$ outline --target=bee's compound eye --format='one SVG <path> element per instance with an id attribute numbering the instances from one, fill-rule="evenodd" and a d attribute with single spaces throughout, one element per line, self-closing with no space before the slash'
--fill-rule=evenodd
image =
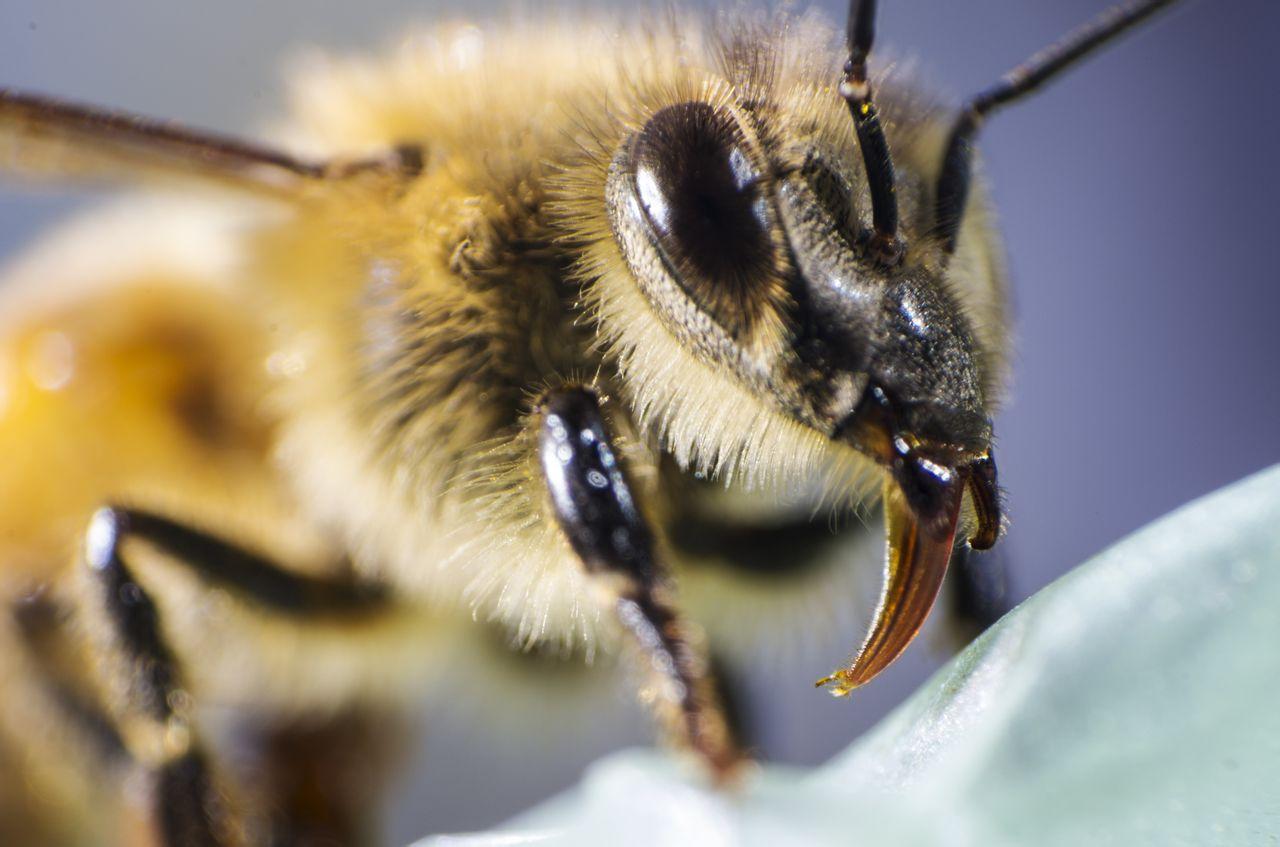
<path id="1" fill-rule="evenodd" d="M 750 295 L 749 288 L 770 273 L 774 249 L 770 238 L 769 203 L 760 189 L 760 175 L 741 130 L 731 115 L 706 103 L 689 102 L 667 107 L 654 114 L 634 140 L 631 153 L 635 192 L 656 241 L 679 276 L 678 282 L 704 308 L 712 311 Z"/>

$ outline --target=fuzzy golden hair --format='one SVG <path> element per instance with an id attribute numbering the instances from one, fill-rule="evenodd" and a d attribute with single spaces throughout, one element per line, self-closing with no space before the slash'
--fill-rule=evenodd
<path id="1" fill-rule="evenodd" d="M 283 135 L 316 154 L 353 156 L 409 141 L 424 144 L 423 173 L 408 184 L 382 183 L 317 192 L 295 221 L 259 245 L 264 287 L 280 302 L 287 359 L 304 364 L 280 392 L 283 433 L 280 453 L 312 511 L 344 535 L 362 563 L 424 597 L 451 603 L 464 597 L 478 615 L 507 621 L 521 642 L 595 639 L 598 621 L 578 568 L 551 523 L 523 441 L 532 395 L 541 387 L 584 376 L 608 397 L 617 423 L 632 434 L 632 464 L 643 479 L 661 450 L 685 470 L 786 499 L 799 490 L 829 502 L 858 502 L 873 490 L 879 474 L 861 455 L 790 419 L 683 341 L 654 314 L 621 255 L 604 200 L 607 171 L 618 147 L 659 108 L 693 99 L 730 107 L 749 101 L 785 146 L 820 146 L 856 169 L 856 140 L 830 84 L 841 57 L 834 32 L 816 17 L 745 17 L 708 21 L 683 17 L 651 30 L 617 29 L 616 21 L 531 28 L 444 27 L 410 39 L 388 60 L 311 60 L 294 85 L 295 120 Z M 978 198 L 948 277 L 975 324 L 991 396 L 999 383 L 1004 353 L 1003 274 L 1000 253 Z M 938 171 L 943 128 L 931 104 L 917 95 L 898 95 L 891 76 L 882 85 L 889 132 L 901 159 L 904 218 L 923 228 L 928 186 Z M 758 349 L 777 345 L 782 326 L 762 330 Z"/>

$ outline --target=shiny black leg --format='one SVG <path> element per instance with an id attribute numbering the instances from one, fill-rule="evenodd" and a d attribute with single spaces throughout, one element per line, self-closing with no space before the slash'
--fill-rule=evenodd
<path id="1" fill-rule="evenodd" d="M 190 700 L 181 685 L 177 663 L 161 632 L 159 612 L 122 557 L 121 546 L 131 532 L 131 513 L 106 507 L 95 514 L 86 539 L 85 562 L 90 579 L 90 596 L 84 612 L 97 634 L 96 645 L 103 659 L 99 669 L 121 737 L 131 757 L 150 770 L 154 780 L 155 821 L 160 839 L 168 847 L 180 845 L 219 847 L 243 843 L 224 788 L 214 775 L 192 721 Z"/>
<path id="2" fill-rule="evenodd" d="M 725 776 L 741 758 L 716 695 L 706 656 L 691 643 L 695 633 L 674 610 L 668 580 L 655 555 L 654 537 L 634 498 L 594 392 L 582 387 L 564 387 L 545 394 L 540 404 L 541 420 L 539 438 L 540 461 L 557 521 L 585 569 L 611 600 L 615 613 L 641 655 L 654 684 L 654 702 L 660 719 L 678 742 L 699 753 L 718 776 Z"/>
<path id="3" fill-rule="evenodd" d="M 181 669 L 162 632 L 160 611 L 126 563 L 126 545 L 138 540 L 156 548 L 209 583 L 223 588 L 277 616 L 313 619 L 373 614 L 386 604 L 378 589 L 290 573 L 269 560 L 209 534 L 141 510 L 106 507 L 94 514 L 86 540 L 84 555 L 90 591 L 84 612 L 102 660 L 100 670 L 118 730 L 131 757 L 150 769 L 155 779 L 156 824 L 165 845 L 228 845 L 244 843 L 243 823 L 199 738 L 191 713 L 193 704 L 183 687 Z"/>
<path id="4" fill-rule="evenodd" d="M 1007 564 L 1003 548 L 986 551 L 975 551 L 962 544 L 957 549 L 951 565 L 950 596 L 954 627 L 960 646 L 966 644 L 1002 617 L 1011 607 Z"/>

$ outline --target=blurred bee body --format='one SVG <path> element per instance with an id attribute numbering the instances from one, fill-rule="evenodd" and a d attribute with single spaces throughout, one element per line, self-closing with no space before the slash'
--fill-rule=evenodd
<path id="1" fill-rule="evenodd" d="M 6 773 L 25 779 L 0 792 L 16 806 L 0 829 L 14 843 L 39 843 L 38 831 L 51 843 L 100 843 L 112 828 L 102 786 L 84 769 L 86 752 L 102 746 L 75 717 L 101 721 L 96 701 L 111 698 L 88 683 L 111 625 L 94 614 L 91 588 L 74 567 L 92 514 L 105 503 L 141 506 L 229 534 L 255 549 L 269 551 L 296 572 L 341 577 L 346 566 L 328 538 L 304 521 L 271 458 L 279 423 L 266 401 L 270 372 L 283 366 L 267 352 L 264 324 L 231 285 L 238 259 L 234 234 L 245 224 L 245 210 L 210 199 L 207 203 L 142 198 L 90 216 L 57 234 L 10 268 L 4 293 L 4 408 L 0 429 L 6 460 L 0 473 L 3 490 L 15 493 L 0 516 L 5 594 L 23 612 L 2 630 L 5 753 Z M 183 677 L 196 696 L 262 713 L 283 724 L 302 714 L 317 720 L 349 708 L 354 699 L 381 704 L 406 701 L 420 694 L 432 661 L 429 646 L 436 634 L 422 614 L 406 610 L 367 620 L 298 621 L 262 613 L 240 592 L 212 588 L 181 565 L 142 548 L 132 556 L 142 584 L 159 599 L 168 641 L 177 655 L 200 657 L 184 666 Z M 18 812 L 39 813 L 41 830 Z"/>
<path id="2" fill-rule="evenodd" d="M 277 723 L 317 714 L 348 740 L 370 711 L 398 707 L 422 691 L 467 615 L 500 624 L 518 645 L 587 654 L 637 649 L 663 729 L 727 778 L 741 759 L 713 690 L 702 632 L 679 613 L 665 564 L 691 587 L 683 607 L 717 639 L 728 629 L 711 569 L 742 563 L 743 584 L 826 560 L 827 510 L 866 506 L 883 482 L 889 535 L 885 588 L 871 636 L 848 666 L 823 682 L 839 695 L 867 681 L 903 650 L 927 615 L 954 545 L 990 546 L 1000 529 L 989 425 L 1003 376 L 1007 336 L 1002 251 L 953 123 L 904 80 L 884 80 L 873 102 L 864 64 L 871 38 L 852 24 L 845 83 L 832 89 L 841 54 L 832 30 L 811 18 L 674 23 L 622 36 L 591 25 L 529 29 L 441 28 L 386 60 L 317 63 L 298 81 L 293 122 L 280 135 L 298 155 L 0 91 L 0 164 L 34 177 L 156 178 L 231 190 L 194 200 L 138 200 L 51 241 L 8 275 L 0 358 L 0 489 L 20 493 L 0 509 L 0 580 L 61 625 L 14 625 L 0 656 L 58 654 L 67 664 L 5 659 L 14 705 L 0 710 L 0 728 L 43 696 L 76 704 L 151 775 L 158 837 L 169 844 L 263 841 L 262 818 L 285 807 L 288 839 L 312 829 L 350 840 L 360 827 L 316 810 L 337 805 L 357 818 L 347 786 L 309 793 L 287 778 L 276 796 L 236 797 L 200 733 L 193 701 L 237 705 Z M 270 747 L 279 767 L 322 771 L 292 735 Z M 84 833 L 21 822 L 23 837 L 71 842 Z M 52 739 L 0 738 L 0 755 L 22 758 Z M 816 619 L 837 618 L 846 598 L 827 595 Z M 875 4 L 855 4 L 854 22 L 864 24 Z"/>
<path id="3" fill-rule="evenodd" d="M 270 491 L 266 457 L 275 429 L 258 407 L 265 381 L 258 344 L 263 340 L 250 315 L 236 304 L 227 287 L 231 244 L 218 238 L 217 216 L 190 204 L 158 212 L 154 203 L 128 206 L 72 228 L 9 269 L 5 285 L 4 390 L 5 491 L 23 491 L 27 496 L 8 503 L 3 513 L 7 575 L 33 576 L 73 554 L 90 516 L 105 496 L 150 498 L 216 491 L 210 499 L 231 502 Z M 211 503 L 177 506 L 198 511 Z"/>

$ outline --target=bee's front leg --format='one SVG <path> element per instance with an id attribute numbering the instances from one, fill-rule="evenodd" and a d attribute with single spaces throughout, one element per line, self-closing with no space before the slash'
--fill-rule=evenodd
<path id="1" fill-rule="evenodd" d="M 664 726 L 681 743 L 696 752 L 709 764 L 718 780 L 727 778 L 744 759 L 732 737 L 711 678 L 705 653 L 698 645 L 701 635 L 674 610 L 670 583 L 656 556 L 653 534 L 638 507 L 593 391 L 580 387 L 564 387 L 546 393 L 539 404 L 540 422 L 538 436 L 539 461 L 549 490 L 553 511 L 571 547 L 602 592 L 641 656 L 652 682 L 655 707 Z"/>

